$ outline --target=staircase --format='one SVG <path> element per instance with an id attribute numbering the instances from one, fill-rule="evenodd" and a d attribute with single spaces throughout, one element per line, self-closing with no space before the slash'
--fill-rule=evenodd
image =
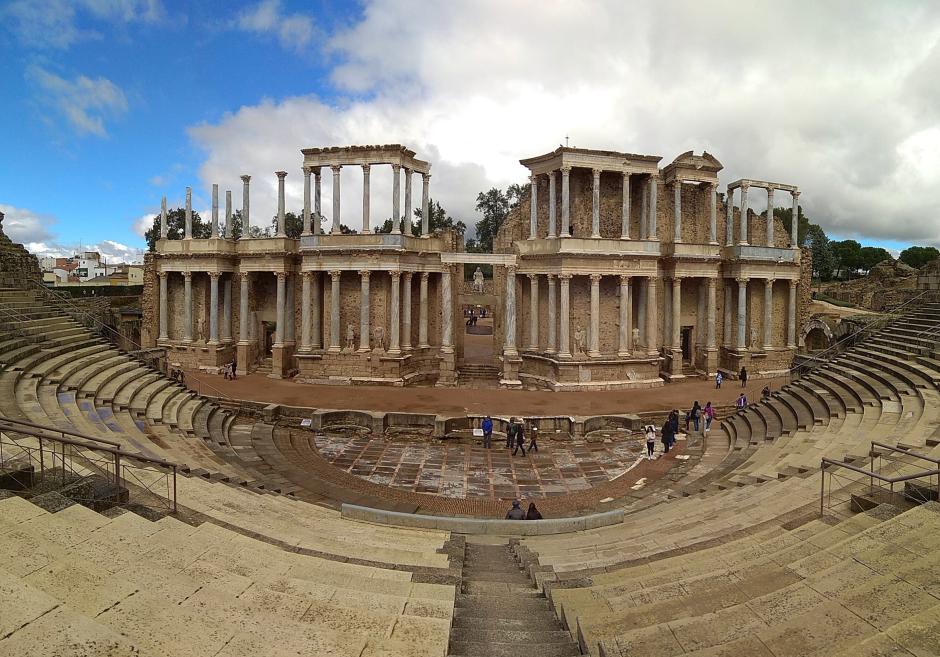
<path id="1" fill-rule="evenodd" d="M 581 654 L 577 645 L 559 622 L 550 603 L 530 582 L 515 560 L 507 543 L 485 545 L 468 542 L 465 547 L 461 586 L 456 599 L 448 653 L 449 657 L 567 657 Z"/>
<path id="2" fill-rule="evenodd" d="M 493 388 L 498 387 L 499 380 L 501 376 L 501 370 L 496 366 L 487 364 L 467 363 L 459 366 L 457 373 L 457 383 L 458 387 L 479 389 L 482 388 Z"/>
<path id="3" fill-rule="evenodd" d="M 271 374 L 272 370 L 272 357 L 266 357 L 261 360 L 257 368 L 252 373 L 266 376 Z"/>

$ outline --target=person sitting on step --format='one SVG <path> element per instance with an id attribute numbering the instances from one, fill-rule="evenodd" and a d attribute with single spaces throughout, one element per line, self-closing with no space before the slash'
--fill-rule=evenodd
<path id="1" fill-rule="evenodd" d="M 510 520 L 524 520 L 526 516 L 524 511 L 521 508 L 519 499 L 512 502 L 512 507 L 506 515 L 505 519 Z"/>

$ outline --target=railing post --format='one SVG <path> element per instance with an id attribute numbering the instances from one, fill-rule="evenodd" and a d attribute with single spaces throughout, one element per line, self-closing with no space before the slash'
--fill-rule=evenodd
<path id="1" fill-rule="evenodd" d="M 121 480 L 120 469 L 121 465 L 120 460 L 120 454 L 115 452 L 114 457 L 115 479 L 115 483 L 119 488 L 121 485 Z"/>
<path id="2" fill-rule="evenodd" d="M 42 439 L 41 437 L 38 437 L 39 446 L 40 468 L 40 478 L 44 478 L 44 459 Z"/>
<path id="3" fill-rule="evenodd" d="M 173 513 L 176 514 L 177 512 L 177 467 L 175 464 L 172 466 L 173 476 L 173 501 L 172 499 Z"/>
<path id="4" fill-rule="evenodd" d="M 820 500 L 820 516 L 824 516 L 824 502 L 825 480 L 825 463 L 823 463 L 821 467 L 821 477 Z"/>

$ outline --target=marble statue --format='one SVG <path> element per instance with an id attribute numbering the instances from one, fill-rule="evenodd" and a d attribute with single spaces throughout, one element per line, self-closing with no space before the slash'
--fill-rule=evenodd
<path id="1" fill-rule="evenodd" d="M 381 325 L 376 325 L 373 330 L 373 337 L 375 348 L 381 351 L 386 351 L 385 338 L 385 328 Z"/>
<path id="2" fill-rule="evenodd" d="M 640 330 L 636 327 L 632 329 L 632 334 L 633 348 L 636 349 L 638 348 L 640 342 L 639 338 L 640 338 Z"/>
<path id="3" fill-rule="evenodd" d="M 481 294 L 484 293 L 484 276 L 482 270 L 478 265 L 473 275 L 472 290 L 475 293 Z"/>
<path id="4" fill-rule="evenodd" d="M 756 327 L 751 327 L 750 332 L 750 346 L 753 350 L 759 346 L 758 336 L 758 332 Z"/>
<path id="5" fill-rule="evenodd" d="M 347 324 L 346 341 L 346 348 L 350 350 L 356 350 L 356 337 L 355 328 L 353 323 Z"/>
<path id="6" fill-rule="evenodd" d="M 575 353 L 580 354 L 584 354 L 585 350 L 586 332 L 582 325 L 578 325 L 575 330 L 573 335 L 575 344 Z"/>

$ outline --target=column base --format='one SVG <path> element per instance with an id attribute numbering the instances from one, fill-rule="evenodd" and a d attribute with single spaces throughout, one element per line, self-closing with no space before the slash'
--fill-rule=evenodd
<path id="1" fill-rule="evenodd" d="M 439 372 L 436 387 L 454 387 L 457 381 L 456 368 L 456 358 L 453 350 L 446 351 L 442 348 L 439 358 Z"/>
<path id="2" fill-rule="evenodd" d="M 236 358 L 237 360 L 236 375 L 245 375 L 249 373 L 249 366 L 251 346 L 250 342 L 239 342 L 236 346 Z"/>
<path id="3" fill-rule="evenodd" d="M 343 350 L 342 349 L 340 345 L 331 345 L 327 350 L 328 352 L 333 353 L 339 353 Z"/>
<path id="4" fill-rule="evenodd" d="M 596 350 L 590 350 L 587 355 L 592 358 L 598 358 L 601 356 L 601 352 L 600 352 Z"/>
<path id="5" fill-rule="evenodd" d="M 429 344 L 419 344 L 418 347 L 418 349 L 427 349 L 431 347 L 431 345 Z"/>

